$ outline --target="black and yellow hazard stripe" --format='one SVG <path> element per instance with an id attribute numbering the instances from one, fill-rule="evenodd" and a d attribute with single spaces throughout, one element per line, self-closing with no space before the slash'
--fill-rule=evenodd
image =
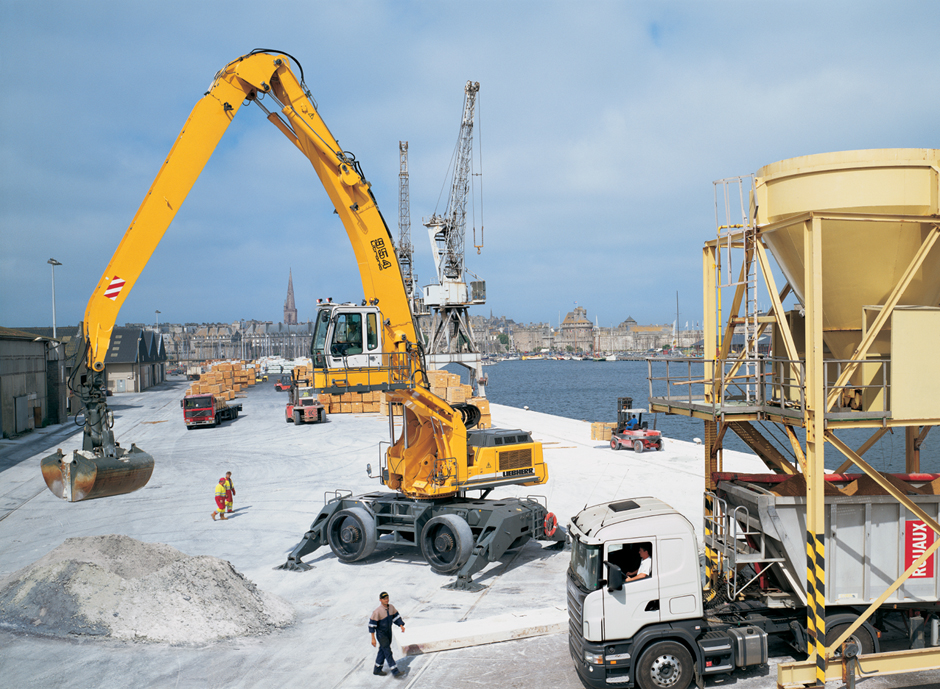
<path id="1" fill-rule="evenodd" d="M 812 654 L 815 650 L 816 656 L 816 686 L 825 686 L 826 668 L 826 634 L 825 611 L 825 549 L 823 535 L 806 531 L 807 553 L 807 622 L 809 641 L 809 647 L 807 653 Z"/>

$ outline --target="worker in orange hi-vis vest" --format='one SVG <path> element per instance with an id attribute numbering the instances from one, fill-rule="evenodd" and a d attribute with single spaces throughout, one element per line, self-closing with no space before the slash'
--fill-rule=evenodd
<path id="1" fill-rule="evenodd" d="M 225 515 L 226 496 L 227 492 L 226 483 L 226 478 L 222 477 L 216 485 L 215 492 L 215 500 L 217 508 L 211 514 L 212 519 L 216 520 L 217 513 L 223 521 L 228 519 Z"/>
<path id="2" fill-rule="evenodd" d="M 232 476 L 231 472 L 226 472 L 225 478 L 226 496 L 226 513 L 233 513 L 233 499 L 235 492 L 231 476 Z"/>

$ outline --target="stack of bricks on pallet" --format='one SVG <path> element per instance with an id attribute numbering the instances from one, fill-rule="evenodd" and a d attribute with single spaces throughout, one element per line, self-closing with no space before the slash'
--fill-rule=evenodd
<path id="1" fill-rule="evenodd" d="M 617 423 L 599 422 L 595 422 L 591 424 L 591 440 L 603 440 L 610 441 L 613 429 L 616 428 Z"/>
<path id="2" fill-rule="evenodd" d="M 321 394 L 317 397 L 328 413 L 332 414 L 355 413 L 376 413 L 380 411 L 380 398 L 383 393 L 377 392 L 365 392 L 363 393 L 344 393 L 340 395 Z"/>
<path id="3" fill-rule="evenodd" d="M 246 362 L 236 361 L 238 362 L 217 362 L 213 364 L 206 364 L 211 368 L 209 372 L 201 374 L 199 381 L 193 381 L 185 395 L 212 394 L 224 400 L 231 400 L 235 398 L 236 394 L 255 384 L 255 377 L 254 368 L 248 367 Z"/>
<path id="4" fill-rule="evenodd" d="M 340 394 L 319 394 L 317 398 L 328 414 L 361 413 L 375 413 L 379 411 L 379 392 L 366 392 L 362 393 L 351 392 Z M 314 377 L 312 364 L 304 364 L 293 369 L 291 373 L 293 383 L 298 387 L 314 387 Z"/>

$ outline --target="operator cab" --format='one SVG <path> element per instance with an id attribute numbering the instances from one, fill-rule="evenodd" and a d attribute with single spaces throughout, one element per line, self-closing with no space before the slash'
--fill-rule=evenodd
<path id="1" fill-rule="evenodd" d="M 376 306 L 358 306 L 351 304 L 329 304 L 318 308 L 311 347 L 311 357 L 314 369 L 339 369 L 381 367 L 383 363 L 382 350 L 381 314 Z"/>

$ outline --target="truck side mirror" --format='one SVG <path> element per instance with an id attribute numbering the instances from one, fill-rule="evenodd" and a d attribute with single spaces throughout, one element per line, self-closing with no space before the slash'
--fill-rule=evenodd
<path id="1" fill-rule="evenodd" d="M 180 400 L 180 405 L 182 409 L 184 406 L 184 400 Z"/>
<path id="2" fill-rule="evenodd" d="M 618 566 L 609 562 L 605 562 L 608 571 L 607 587 L 610 592 L 622 590 L 626 578 L 621 568 Z"/>

